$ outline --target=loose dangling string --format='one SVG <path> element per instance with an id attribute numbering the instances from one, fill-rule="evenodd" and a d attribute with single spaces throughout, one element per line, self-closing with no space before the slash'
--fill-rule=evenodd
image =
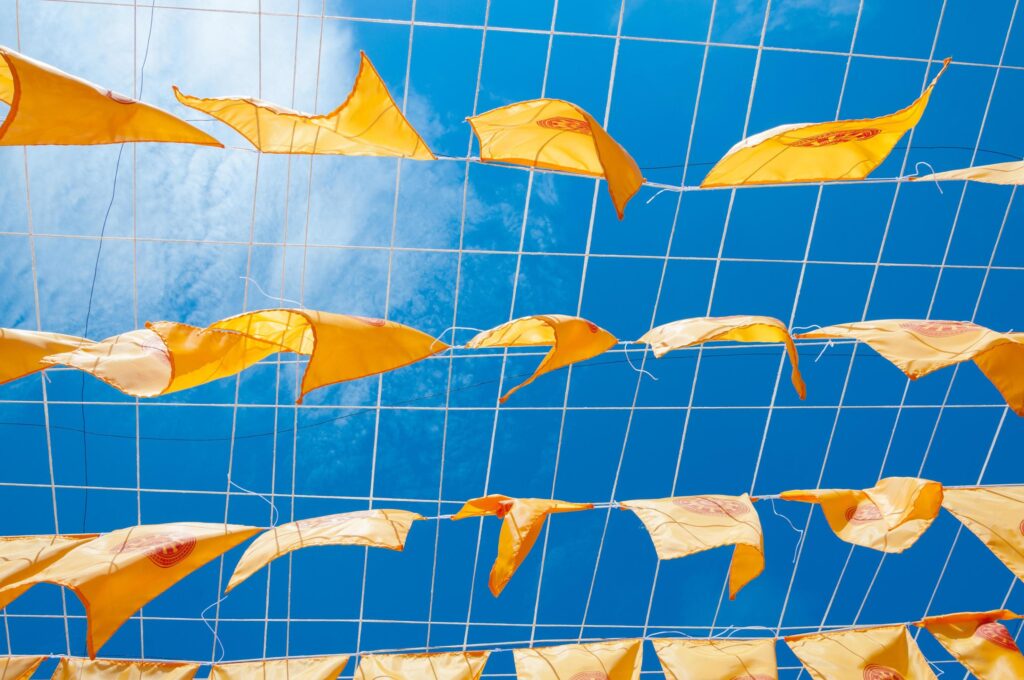
<path id="1" fill-rule="evenodd" d="M 915 176 L 919 175 L 920 171 L 919 169 L 922 165 L 927 167 L 932 175 L 936 174 L 934 168 L 928 163 L 924 161 L 918 161 L 915 165 Z M 936 187 L 940 194 L 944 193 L 937 179 L 932 179 Z"/>

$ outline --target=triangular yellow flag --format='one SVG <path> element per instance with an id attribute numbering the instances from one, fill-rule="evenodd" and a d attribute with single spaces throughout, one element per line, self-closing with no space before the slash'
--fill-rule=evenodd
<path id="1" fill-rule="evenodd" d="M 374 654 L 362 655 L 353 680 L 479 680 L 489 657 L 489 652 L 485 651 L 466 652 L 405 654 Z"/>
<path id="2" fill-rule="evenodd" d="M 946 489 L 942 506 L 959 520 L 987 546 L 1019 579 L 1024 580 L 1024 486 L 994 486 L 981 488 Z"/>
<path id="3" fill-rule="evenodd" d="M 1013 637 L 999 620 L 1020 618 L 1017 614 L 1006 610 L 963 613 L 926 618 L 917 624 L 927 629 L 940 643 L 951 654 L 979 680 L 1017 680 L 1024 677 L 1024 658 Z"/>
<path id="4" fill-rule="evenodd" d="M 643 639 L 624 639 L 585 644 L 513 649 L 517 680 L 639 680 L 642 661 Z"/>
<path id="5" fill-rule="evenodd" d="M 652 642 L 667 680 L 778 680 L 777 665 L 774 639 L 679 639 L 653 638 Z"/>
<path id="6" fill-rule="evenodd" d="M 62 658 L 50 680 L 191 680 L 201 665 L 194 663 L 161 662 L 103 659 Z"/>
<path id="7" fill-rule="evenodd" d="M 814 680 L 937 680 L 935 675 L 913 639 L 904 626 L 884 626 L 879 627 L 786 637 L 785 641 Z"/>
<path id="8" fill-rule="evenodd" d="M 0 657 L 0 680 L 29 680 L 33 675 L 38 666 L 48 657 L 42 656 L 7 656 L 5 657 Z"/>
<path id="9" fill-rule="evenodd" d="M 910 177 L 910 181 L 942 181 L 967 180 L 1000 185 L 1017 185 L 1024 184 L 1024 161 L 1012 161 L 978 166 L 935 173 L 917 177 Z"/>
<path id="10" fill-rule="evenodd" d="M 0 384 L 6 383 L 42 370 L 49 366 L 41 361 L 46 356 L 58 353 L 68 352 L 93 343 L 87 339 L 54 333 L 14 329 L 0 328 Z"/>
<path id="11" fill-rule="evenodd" d="M 344 655 L 333 656 L 290 658 L 256 661 L 215 664 L 210 669 L 209 680 L 250 680 L 254 678 L 261 680 L 335 680 L 347 664 L 349 657 Z"/>

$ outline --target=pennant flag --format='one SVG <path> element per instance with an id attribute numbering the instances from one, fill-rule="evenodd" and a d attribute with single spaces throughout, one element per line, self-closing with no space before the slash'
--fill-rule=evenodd
<path id="1" fill-rule="evenodd" d="M 394 102 L 384 82 L 365 53 L 360 52 L 360 69 L 352 90 L 345 101 L 329 114 L 317 115 L 302 113 L 257 99 L 239 97 L 199 98 L 183 94 L 175 85 L 174 92 L 179 102 L 209 115 L 232 127 L 263 153 L 294 154 L 328 154 L 358 156 L 384 156 L 426 160 L 437 159 Z"/>
<path id="2" fill-rule="evenodd" d="M 0 680 L 29 680 L 33 675 L 38 666 L 48 657 L 42 656 L 7 656 L 5 657 L 0 657 Z"/>
<path id="3" fill-rule="evenodd" d="M 419 514 L 402 510 L 371 509 L 371 510 L 343 513 L 306 519 L 281 525 L 262 534 L 248 547 L 238 563 L 225 591 L 229 592 L 256 572 L 277 558 L 301 548 L 328 545 L 352 545 L 384 548 L 401 552 L 413 521 L 424 519 Z"/>
<path id="4" fill-rule="evenodd" d="M 469 517 L 496 516 L 503 519 L 496 559 L 490 574 L 489 587 L 495 598 L 499 595 L 528 554 L 539 536 L 549 514 L 593 509 L 593 505 L 589 503 L 572 503 L 556 500 L 524 498 L 513 498 L 495 494 L 468 501 L 451 519 L 458 520 Z"/>
<path id="5" fill-rule="evenodd" d="M 653 638 L 652 642 L 667 680 L 778 680 L 774 639 L 762 639 L 677 639 Z"/>
<path id="6" fill-rule="evenodd" d="M 182 120 L 162 110 L 67 74 L 53 67 L 32 59 L 0 45 L 0 100 L 11 106 L 0 128 L 0 146 L 113 144 L 127 142 L 164 142 L 222 146 L 217 140 Z"/>
<path id="7" fill-rule="evenodd" d="M 927 618 L 917 624 L 927 629 L 957 661 L 966 667 L 979 680 L 1012 680 L 1024 678 L 1024 658 L 1013 637 L 999 619 L 1017 619 L 1018 615 L 1006 610 L 976 613 L 963 613 Z"/>
<path id="8" fill-rule="evenodd" d="M 700 185 L 705 188 L 763 184 L 774 184 L 864 179 L 883 162 L 905 133 L 917 124 L 924 112 L 934 87 L 950 62 L 947 58 L 940 71 L 917 100 L 905 109 L 878 118 L 835 121 L 811 124 L 792 124 L 782 125 L 741 140 L 715 165 Z"/>
<path id="9" fill-rule="evenodd" d="M 934 173 L 918 177 L 909 177 L 910 181 L 938 181 L 967 180 L 1000 185 L 1017 185 L 1024 184 L 1024 160 L 1007 162 L 985 165 Z"/>
<path id="10" fill-rule="evenodd" d="M 882 626 L 878 627 L 835 632 L 794 636 L 783 638 L 814 680 L 937 680 L 917 645 L 904 626 Z"/>
<path id="11" fill-rule="evenodd" d="M 958 519 L 988 547 L 996 557 L 1006 565 L 1019 579 L 1024 580 L 1024 486 L 996 486 L 983 488 L 946 489 L 942 506 Z"/>
<path id="12" fill-rule="evenodd" d="M 604 178 L 620 221 L 624 215 L 625 206 L 644 182 L 641 171 L 633 159 L 601 126 L 594 118 L 580 107 L 565 101 L 550 99 L 537 99 L 508 105 L 467 119 L 478 139 L 481 162 L 500 162 Z"/>
<path id="13" fill-rule="evenodd" d="M 31 587 L 41 583 L 51 583 L 70 588 L 83 603 L 87 614 L 87 648 L 90 658 L 95 658 L 96 652 L 133 613 L 186 576 L 261 530 L 255 527 L 222 524 L 182 522 L 178 523 L 136 526 L 111 532 L 71 549 L 59 559 L 28 577 L 0 588 L 0 607 L 4 607 Z"/>
<path id="14" fill-rule="evenodd" d="M 762 316 L 738 315 L 734 316 L 693 318 L 676 321 L 653 328 L 636 342 L 648 344 L 658 359 L 671 351 L 713 341 L 784 343 L 792 366 L 791 381 L 801 399 L 806 398 L 806 388 L 799 369 L 799 356 L 793 340 L 784 324 L 776 318 Z"/>
<path id="15" fill-rule="evenodd" d="M 469 652 L 404 654 L 370 654 L 361 656 L 359 665 L 354 676 L 354 680 L 419 680 L 426 678 L 433 680 L 479 680 L 487 663 L 490 652 L 484 651 Z"/>
<path id="16" fill-rule="evenodd" d="M 48 355 L 71 351 L 88 344 L 93 344 L 88 339 L 54 333 L 13 329 L 0 328 L 0 356 L 4 357 L 0 365 L 0 385 L 48 368 L 41 360 Z"/>
<path id="17" fill-rule="evenodd" d="M 192 680 L 201 664 L 191 663 L 115 660 L 111 659 L 99 659 L 91 660 L 79 658 L 62 658 L 50 680 Z"/>
<path id="18" fill-rule="evenodd" d="M 272 660 L 213 664 L 210 671 L 209 680 L 249 680 L 256 677 L 262 680 L 335 680 L 346 666 L 349 659 L 347 655 L 276 659 Z"/>
<path id="19" fill-rule="evenodd" d="M 1020 377 L 1024 369 L 1024 333 L 999 333 L 970 322 L 919 320 L 880 320 L 836 325 L 797 335 L 798 338 L 848 338 L 864 342 L 896 366 L 912 380 L 916 379 L 942 368 L 971 359 L 999 391 L 1010 407 L 1019 415 L 1024 416 L 1024 381 Z"/>
<path id="20" fill-rule="evenodd" d="M 84 534 L 80 535 L 56 535 L 0 537 L 0 588 L 29 578 L 48 566 L 72 549 L 96 538 L 97 534 Z M 11 597 L 7 602 L 15 598 Z M 22 589 L 27 590 L 28 586 Z"/>
<path id="21" fill-rule="evenodd" d="M 632 511 L 640 518 L 651 537 L 660 560 L 675 559 L 714 548 L 730 545 L 735 546 L 729 576 L 731 600 L 747 584 L 762 572 L 765 564 L 762 531 L 758 516 L 748 495 L 737 496 L 707 495 L 621 502 L 621 507 Z"/>
<path id="22" fill-rule="evenodd" d="M 562 315 L 536 315 L 519 318 L 478 334 L 467 343 L 466 347 L 471 348 L 550 346 L 550 350 L 535 371 L 528 379 L 511 389 L 499 399 L 503 403 L 514 393 L 544 374 L 601 354 L 617 344 L 617 339 L 605 330 L 582 318 Z"/>
<path id="23" fill-rule="evenodd" d="M 936 518 L 943 501 L 943 489 L 940 483 L 916 478 L 894 477 L 880 480 L 873 488 L 862 490 L 828 489 L 787 491 L 780 494 L 781 500 L 815 503 L 820 505 L 830 527 L 839 538 L 849 543 L 889 553 L 900 553 L 912 546 Z"/>
<path id="24" fill-rule="evenodd" d="M 514 649 L 513 653 L 517 680 L 639 680 L 643 650 L 642 639 L 602 641 L 597 643 Z"/>

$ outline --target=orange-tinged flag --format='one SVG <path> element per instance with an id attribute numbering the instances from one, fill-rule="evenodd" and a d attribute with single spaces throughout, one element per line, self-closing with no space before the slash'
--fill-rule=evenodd
<path id="1" fill-rule="evenodd" d="M 435 161 L 435 156 L 395 103 L 383 81 L 367 56 L 361 52 L 360 67 L 352 90 L 345 101 L 329 114 L 317 115 L 302 113 L 257 99 L 240 97 L 198 98 L 184 94 L 175 86 L 174 91 L 179 102 L 214 117 L 235 129 L 263 153 L 330 154 L 357 156 L 388 156 Z"/>
<path id="2" fill-rule="evenodd" d="M 601 354 L 617 344 L 617 339 L 605 330 L 582 318 L 553 314 L 532 316 L 519 318 L 478 334 L 467 343 L 468 348 L 551 346 L 550 350 L 535 371 L 528 379 L 511 389 L 499 399 L 503 404 L 511 395 L 544 374 Z"/>
<path id="3" fill-rule="evenodd" d="M 937 680 L 917 645 L 904 626 L 882 626 L 878 627 L 785 637 L 785 641 L 814 680 Z"/>
<path id="4" fill-rule="evenodd" d="M 195 144 L 222 147 L 218 141 L 184 121 L 160 109 L 113 92 L 73 76 L 0 45 L 0 100 L 8 104 L 10 109 L 0 128 L 0 146 L 45 145 L 87 145 L 129 142 L 170 142 Z"/>
<path id="5" fill-rule="evenodd" d="M 918 99 L 909 106 L 892 114 L 876 118 L 833 121 L 810 124 L 789 124 L 776 127 L 741 140 L 716 164 L 701 183 L 702 187 L 718 187 L 864 179 L 883 162 L 905 133 L 917 124 L 926 109 L 932 90 L 951 60 L 945 59 L 942 68 Z"/>
<path id="6" fill-rule="evenodd" d="M 200 664 L 192 663 L 141 661 L 102 659 L 62 658 L 50 680 L 191 680 L 199 669 Z"/>
<path id="7" fill-rule="evenodd" d="M 275 559 L 301 548 L 328 545 L 352 545 L 384 548 L 397 551 L 403 550 L 406 538 L 413 521 L 424 519 L 419 514 L 402 510 L 373 509 L 305 519 L 281 525 L 271 529 L 260 536 L 248 547 L 238 563 L 226 589 L 227 593 Z"/>
<path id="8" fill-rule="evenodd" d="M 957 661 L 966 667 L 979 680 L 1018 680 L 1024 677 L 1024 658 L 1013 637 L 1003 624 L 999 623 L 999 619 L 1016 619 L 1020 616 L 1006 609 L 996 611 L 964 613 L 926 618 L 917 624 L 927 629 Z"/>
<path id="9" fill-rule="evenodd" d="M 780 494 L 781 500 L 815 503 L 820 505 L 831 529 L 840 539 L 853 544 L 889 553 L 900 553 L 912 546 L 936 518 L 943 501 L 943 486 L 937 482 L 916 478 L 892 477 L 880 480 L 874 487 L 862 490 L 834 489 L 800 490 L 786 491 Z"/>
<path id="10" fill-rule="evenodd" d="M 679 639 L 653 638 L 652 642 L 667 680 L 778 680 L 774 639 Z"/>
<path id="11" fill-rule="evenodd" d="M 981 488 L 946 489 L 942 505 L 983 542 L 1019 579 L 1024 580 L 1024 486 L 993 486 Z"/>
<path id="12" fill-rule="evenodd" d="M 881 320 L 836 325 L 797 335 L 798 338 L 848 338 L 864 342 L 895 365 L 912 380 L 942 368 L 971 359 L 999 391 L 1010 407 L 1019 415 L 1024 416 L 1024 381 L 1020 377 L 1024 367 L 1024 333 L 999 333 L 970 322 L 919 320 Z"/>
<path id="13" fill-rule="evenodd" d="M 799 356 L 792 338 L 786 326 L 778 319 L 762 316 L 738 315 L 734 316 L 693 318 L 675 321 L 653 328 L 636 342 L 650 345 L 656 357 L 660 358 L 670 351 L 714 341 L 784 343 L 792 366 L 791 381 L 801 399 L 806 398 L 806 387 L 799 370 Z"/>
<path id="14" fill-rule="evenodd" d="M 545 521 L 550 514 L 592 509 L 593 505 L 589 503 L 573 503 L 556 500 L 525 498 L 512 498 L 497 494 L 469 500 L 451 519 L 457 520 L 469 517 L 496 516 L 503 520 L 499 538 L 497 556 L 489 577 L 489 587 L 495 598 L 499 595 L 529 553 L 540 534 Z"/>
<path id="15" fill-rule="evenodd" d="M 95 539 L 97 534 L 84 534 L 80 535 L 56 535 L 0 537 L 0 588 L 29 578 L 48 566 L 74 548 Z M 18 593 L 12 596 L 0 596 L 0 604 L 6 604 L 16 597 Z M 32 586 L 23 586 L 22 592 Z"/>
<path id="16" fill-rule="evenodd" d="M 5 657 L 0 657 L 0 680 L 29 680 L 33 675 L 38 666 L 48 657 L 42 656 L 7 656 Z"/>
<path id="17" fill-rule="evenodd" d="M 935 173 L 917 177 L 910 177 L 910 181 L 940 181 L 967 180 L 1000 185 L 1017 185 L 1024 184 L 1024 161 L 1012 161 L 971 167 Z"/>
<path id="18" fill-rule="evenodd" d="M 0 384 L 6 383 L 45 369 L 48 365 L 42 362 L 43 358 L 52 354 L 70 351 L 91 343 L 89 340 L 73 336 L 46 332 L 0 328 Z"/>
<path id="19" fill-rule="evenodd" d="M 51 583 L 70 588 L 83 603 L 87 617 L 87 648 L 90 658 L 95 658 L 96 652 L 133 613 L 186 576 L 261 530 L 255 527 L 221 524 L 182 522 L 177 523 L 135 526 L 105 534 L 74 548 L 35 574 L 0 588 L 0 606 L 5 606 L 28 589 L 40 583 Z"/>
<path id="20" fill-rule="evenodd" d="M 590 114 L 572 103 L 553 99 L 537 99 L 512 104 L 468 118 L 479 143 L 481 161 L 507 163 L 605 178 L 619 218 L 623 218 L 626 205 L 645 180 L 635 161 L 601 126 Z"/>
<path id="21" fill-rule="evenodd" d="M 651 537 L 660 560 L 675 559 L 718 547 L 735 545 L 729 575 L 730 599 L 734 598 L 738 591 L 762 572 L 765 564 L 762 531 L 758 515 L 748 494 L 740 496 L 708 495 L 666 498 L 653 500 L 634 500 L 621 503 L 621 507 L 632 511 L 640 518 Z"/>
<path id="22" fill-rule="evenodd" d="M 405 654 L 376 654 L 362 655 L 353 680 L 420 680 L 426 678 L 433 680 L 479 680 L 482 674 L 490 653 L 486 651 L 468 652 Z"/>
<path id="23" fill-rule="evenodd" d="M 517 680 L 639 680 L 642 661 L 643 639 L 625 639 L 586 644 L 513 649 Z"/>
<path id="24" fill-rule="evenodd" d="M 335 680 L 347 664 L 349 657 L 344 655 L 331 656 L 292 658 L 286 658 L 262 661 L 256 661 L 215 664 L 210 669 L 209 680 L 250 680 L 254 678 L 261 680 Z"/>

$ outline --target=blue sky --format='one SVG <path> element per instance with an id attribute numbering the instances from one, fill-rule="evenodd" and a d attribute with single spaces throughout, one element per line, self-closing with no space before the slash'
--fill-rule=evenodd
<path id="1" fill-rule="evenodd" d="M 709 1 L 629 0 L 617 42 L 620 0 L 559 0 L 551 37 L 552 1 L 417 0 L 409 58 L 411 0 L 270 0 L 229 0 L 159 0 L 151 25 L 148 3 L 11 0 L 0 4 L 0 43 L 116 90 L 165 107 L 222 139 L 227 150 L 165 145 L 126 146 L 116 175 L 118 147 L 29 149 L 11 148 L 1 150 L 0 326 L 83 334 L 92 276 L 103 234 L 88 334 L 96 339 L 165 318 L 203 325 L 244 310 L 280 305 L 240 278 L 247 273 L 265 292 L 328 311 L 388 317 L 438 335 L 452 325 L 483 329 L 528 313 L 579 313 L 627 340 L 657 324 L 704 314 L 765 314 L 802 326 L 889 317 L 971 319 L 998 330 L 1024 329 L 1019 293 L 1024 282 L 1024 219 L 1009 187 L 878 183 L 662 193 L 643 187 L 619 223 L 603 186 L 590 179 L 537 174 L 527 198 L 527 172 L 451 161 L 400 164 L 392 159 L 269 156 L 258 158 L 230 128 L 176 105 L 170 85 L 199 96 L 253 95 L 303 111 L 328 111 L 345 98 L 364 49 L 400 102 L 408 77 L 407 115 L 438 155 L 466 156 L 470 113 L 544 95 L 572 100 L 602 120 L 654 182 L 694 186 L 730 146 L 748 133 L 795 122 L 881 115 L 909 104 L 946 55 L 954 58 L 909 146 L 906 138 L 873 176 L 892 179 L 922 160 L 941 170 L 983 163 L 1024 156 L 1018 125 L 1024 67 L 1024 21 L 1012 0 L 775 1 L 729 0 Z M 1024 426 L 972 364 L 912 383 L 866 347 L 801 348 L 808 398 L 800 403 L 779 371 L 782 348 L 748 346 L 678 352 L 645 365 L 659 380 L 639 379 L 619 351 L 540 379 L 495 412 L 503 365 L 506 388 L 532 371 L 539 357 L 457 351 L 387 375 L 320 390 L 295 409 L 296 357 L 252 368 L 235 378 L 140 404 L 77 372 L 58 370 L 36 376 L 0 388 L 0 430 L 8 463 L 0 471 L 3 534 L 105 531 L 141 522 L 224 521 L 265 526 L 271 519 L 266 501 L 226 485 L 230 459 L 232 482 L 272 497 L 285 519 L 374 507 L 405 508 L 433 516 L 485 492 L 592 502 L 696 493 L 772 493 L 797 487 L 870 487 L 880 475 L 918 475 L 952 484 L 1019 483 Z M 634 635 L 668 630 L 701 636 L 736 626 L 796 629 L 908 621 L 929 613 L 996 608 L 1006 599 L 1012 576 L 971 534 L 961 536 L 938 586 L 958 525 L 945 513 L 907 554 L 887 557 L 839 542 L 816 511 L 794 572 L 795 531 L 761 502 L 768 568 L 736 598 L 718 605 L 729 559 L 728 549 L 663 563 L 658 571 L 651 542 L 633 514 L 604 510 L 559 516 L 499 600 L 485 589 L 500 523 L 493 520 L 415 524 L 404 553 L 328 547 L 300 552 L 284 560 L 251 578 L 222 603 L 218 627 L 226 659 Z M 144 608 L 101 651 L 106 656 L 209 660 L 218 653 L 199 613 L 216 600 L 220 562 L 211 563 Z M 66 638 L 59 588 L 43 585 L 9 607 L 5 632 L 13 653 L 84 653 L 82 609 L 69 594 Z M 803 529 L 809 506 L 777 503 L 776 510 Z M 512 673 L 511 653 L 494 654 L 487 676 Z M 929 659 L 949 659 L 926 634 L 919 638 Z M 1019 587 L 1009 594 L 1009 606 L 1024 609 Z M 649 646 L 643 668 L 659 678 Z M 780 665 L 796 664 L 781 644 Z"/>

